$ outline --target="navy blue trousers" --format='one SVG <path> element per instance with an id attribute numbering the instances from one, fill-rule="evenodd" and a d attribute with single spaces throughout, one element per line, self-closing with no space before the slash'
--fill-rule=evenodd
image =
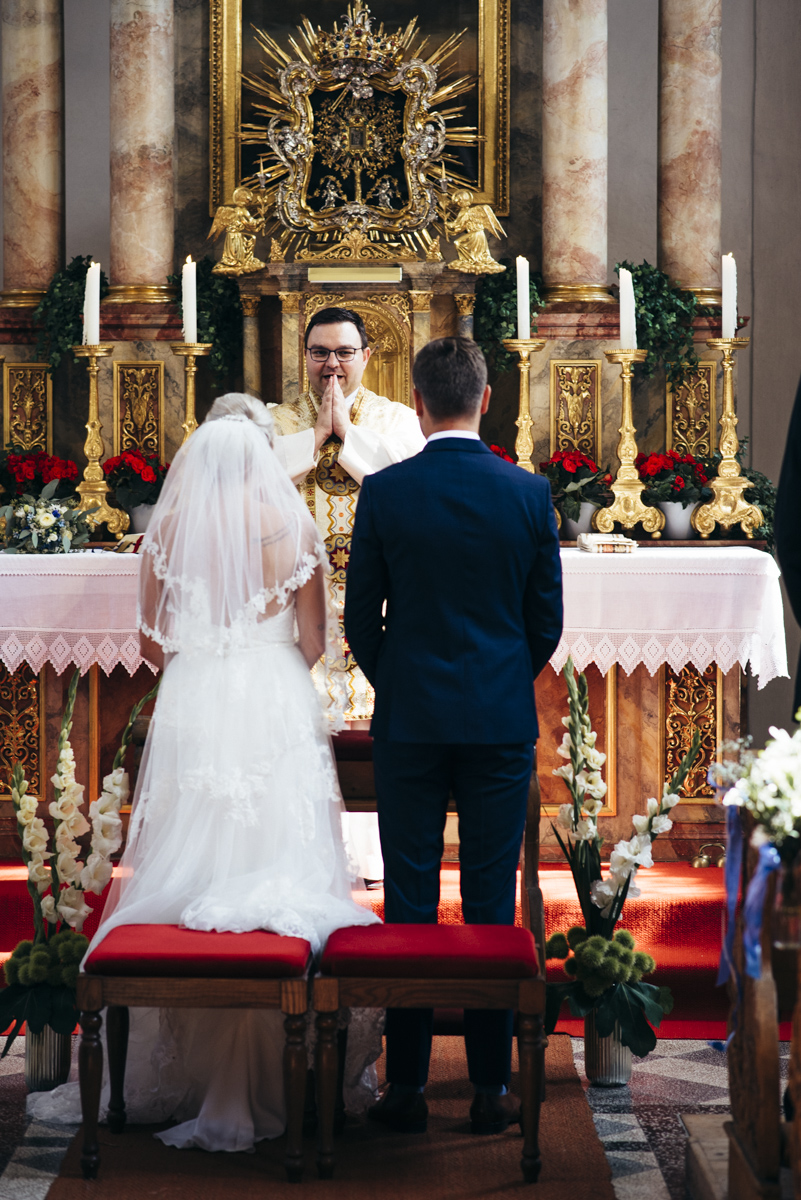
<path id="1" fill-rule="evenodd" d="M 428 744 L 374 741 L 373 750 L 380 834 L 384 863 L 385 919 L 388 923 L 436 923 L 440 889 L 440 868 L 448 800 L 454 798 L 459 818 L 461 898 L 466 923 L 514 924 L 516 876 L 533 764 L 533 745 Z M 509 1083 L 511 1063 L 512 1013 L 500 1010 L 465 1010 L 465 1038 L 470 1080 L 475 1085 L 491 1086 Z M 397 1084 L 423 1086 L 427 1079 L 433 1028 L 433 1009 L 395 1009 L 387 1012 L 387 1081 Z"/>

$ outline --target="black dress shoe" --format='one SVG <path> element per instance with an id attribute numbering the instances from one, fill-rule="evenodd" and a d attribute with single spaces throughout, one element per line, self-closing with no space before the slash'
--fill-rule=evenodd
<path id="1" fill-rule="evenodd" d="M 369 1109 L 368 1118 L 378 1121 L 399 1132 L 412 1133 L 426 1133 L 428 1110 L 427 1103 L 422 1093 L 414 1091 L 399 1091 L 390 1084 L 378 1103 Z"/>
<path id="2" fill-rule="evenodd" d="M 503 1095 L 493 1095 L 482 1092 L 476 1094 L 470 1109 L 471 1129 L 472 1134 L 496 1134 L 504 1132 L 510 1124 L 520 1123 L 520 1100 L 510 1093 Z"/>

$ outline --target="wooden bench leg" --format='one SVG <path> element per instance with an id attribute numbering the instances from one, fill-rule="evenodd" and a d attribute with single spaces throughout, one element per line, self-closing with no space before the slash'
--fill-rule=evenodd
<path id="1" fill-rule="evenodd" d="M 338 1012 L 318 1012 L 316 1021 L 317 1035 L 316 1061 L 318 1127 L 318 1149 L 317 1160 L 318 1176 L 322 1179 L 332 1179 L 334 1168 L 334 1126 L 337 1100 L 338 1060 L 337 1032 Z"/>
<path id="2" fill-rule="evenodd" d="M 82 1036 L 79 1051 L 79 1079 L 83 1124 L 83 1145 L 81 1157 L 82 1174 L 85 1179 L 97 1178 L 100 1162 L 98 1135 L 98 1124 L 103 1068 L 103 1053 L 100 1035 L 102 1019 L 98 1011 L 80 1011 L 80 1021 Z"/>
<path id="3" fill-rule="evenodd" d="M 544 1070 L 543 1029 L 542 1015 L 518 1014 L 518 1041 L 521 1087 L 521 1121 L 524 1138 L 524 1145 L 521 1165 L 524 1178 L 527 1183 L 536 1183 L 540 1172 L 541 1162 L 538 1140 L 540 1112 Z"/>
<path id="4" fill-rule="evenodd" d="M 286 1038 L 284 1057 L 284 1072 L 287 1116 L 285 1166 L 289 1182 L 300 1183 L 302 1179 L 303 1159 L 303 1127 L 307 1070 L 306 1035 L 306 1014 L 287 1014 L 284 1023 Z"/>
<path id="5" fill-rule="evenodd" d="M 129 1032 L 129 1009 L 123 1006 L 109 1006 L 106 1021 L 106 1034 L 109 1063 L 110 1095 L 108 1114 L 108 1122 L 111 1132 L 119 1135 L 123 1132 L 126 1121 L 126 1114 L 124 1096 L 124 1084 Z"/>

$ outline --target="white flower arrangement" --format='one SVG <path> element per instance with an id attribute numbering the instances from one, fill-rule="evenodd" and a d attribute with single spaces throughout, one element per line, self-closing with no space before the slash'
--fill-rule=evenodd
<path id="1" fill-rule="evenodd" d="M 5 517 L 5 553 L 67 553 L 73 548 L 85 543 L 90 535 L 86 519 L 98 506 L 85 512 L 78 509 L 79 498 L 72 496 L 62 500 L 53 498 L 61 479 L 53 479 L 44 487 L 39 497 L 26 494 L 17 498 L 10 504 L 0 509 L 0 518 Z"/>
<path id="2" fill-rule="evenodd" d="M 709 772 L 710 782 L 720 790 L 727 789 L 723 797 L 723 805 L 746 808 L 757 822 L 751 840 L 756 847 L 772 842 L 781 850 L 783 859 L 788 860 L 798 851 L 801 834 L 801 728 L 791 735 L 785 730 L 770 726 L 770 739 L 763 750 L 756 752 L 750 750 L 750 739 L 723 743 L 720 748 L 721 760 L 712 765 Z"/>

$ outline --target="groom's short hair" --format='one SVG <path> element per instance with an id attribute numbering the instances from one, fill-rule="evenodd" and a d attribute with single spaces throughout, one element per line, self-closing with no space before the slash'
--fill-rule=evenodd
<path id="1" fill-rule="evenodd" d="M 450 418 L 472 416 L 477 411 L 487 384 L 487 368 L 484 355 L 475 341 L 461 337 L 448 337 L 432 341 L 423 347 L 415 359 L 413 367 L 413 384 L 420 394 L 431 417 L 438 421 Z"/>

